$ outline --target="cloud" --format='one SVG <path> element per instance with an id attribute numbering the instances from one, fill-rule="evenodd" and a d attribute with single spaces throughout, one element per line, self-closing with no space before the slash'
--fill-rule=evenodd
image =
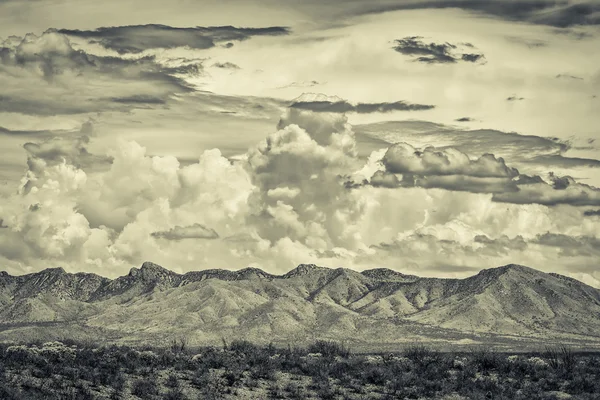
<path id="1" fill-rule="evenodd" d="M 465 191 L 473 193 L 501 193 L 510 192 L 518 190 L 510 179 L 494 177 L 478 177 L 461 175 L 429 176 L 419 176 L 405 175 L 401 186 L 410 187 L 435 188 L 448 190 L 461 191 Z"/>
<path id="2" fill-rule="evenodd" d="M 356 228 L 364 213 L 364 205 L 357 194 L 344 188 L 342 176 L 360 166 L 356 154 L 354 135 L 344 115 L 336 113 L 318 113 L 292 108 L 285 113 L 278 125 L 279 130 L 268 136 L 266 140 L 248 153 L 248 165 L 253 182 L 257 189 L 250 196 L 251 214 L 248 222 L 256 227 L 260 237 L 266 239 L 274 246 L 283 238 L 288 238 L 295 248 L 306 246 L 311 249 L 322 250 L 338 246 L 354 249 L 361 243 Z"/>
<path id="3" fill-rule="evenodd" d="M 376 150 L 366 162 L 358 157 L 353 129 L 345 115 L 289 108 L 281 117 L 276 129 L 241 156 L 228 160 L 218 149 L 206 150 L 195 160 L 182 165 L 176 157 L 150 155 L 147 149 L 134 142 L 118 140 L 103 155 L 89 154 L 99 136 L 93 136 L 89 124 L 77 136 L 89 135 L 89 140 L 30 140 L 28 172 L 23 180 L 29 188 L 0 202 L 0 215 L 6 228 L 0 230 L 0 252 L 14 263 L 40 268 L 49 263 L 116 275 L 147 259 L 184 271 L 205 268 L 239 268 L 253 263 L 278 274 L 301 262 L 314 262 L 322 265 L 364 268 L 374 265 L 402 265 L 406 270 L 424 275 L 462 275 L 481 268 L 516 262 L 553 271 L 578 265 L 578 271 L 589 272 L 587 265 L 597 258 L 593 253 L 560 252 L 559 248 L 538 243 L 537 236 L 556 231 L 574 238 L 597 236 L 597 219 L 584 216 L 581 210 L 566 203 L 548 207 L 538 204 L 498 203 L 491 194 L 541 184 L 556 192 L 565 192 L 575 183 L 556 175 L 550 184 L 538 176 L 519 175 L 500 158 L 490 155 L 473 158 L 453 148 L 418 148 L 399 143 L 394 150 Z M 533 144 L 529 149 L 552 151 L 562 146 L 550 140 L 510 135 L 505 139 L 491 130 L 485 140 Z M 87 154 L 113 160 L 96 170 L 80 159 Z M 359 183 L 350 191 L 344 183 L 348 181 Z M 217 233 L 224 240 L 184 240 L 188 238 L 216 239 Z M 389 166 L 381 161 L 388 154 Z"/>
<path id="4" fill-rule="evenodd" d="M 513 21 L 520 21 L 562 28 L 579 25 L 600 25 L 600 18 L 598 14 L 600 7 L 597 3 L 589 1 L 558 0 L 526 0 L 522 1 L 504 0 L 496 0 L 492 1 L 484 0 L 411 0 L 399 2 L 393 1 L 375 2 L 353 11 L 359 13 L 378 13 L 391 11 L 425 9 L 439 9 L 456 8 Z"/>
<path id="5" fill-rule="evenodd" d="M 522 162 L 537 156 L 562 154 L 571 148 L 570 143 L 551 138 L 532 135 L 527 135 L 490 129 L 481 129 L 471 130 L 459 129 L 449 126 L 423 121 L 394 121 L 354 126 L 357 135 L 383 140 L 389 143 L 407 142 L 416 147 L 425 147 L 433 143 L 442 149 L 452 147 L 466 154 L 483 154 L 492 149 L 506 160 L 514 162 Z"/>
<path id="6" fill-rule="evenodd" d="M 559 74 L 555 76 L 557 77 L 555 78 L 559 79 L 563 78 L 570 79 L 579 80 L 583 80 L 583 78 L 577 76 L 566 74 Z"/>
<path id="7" fill-rule="evenodd" d="M 397 188 L 401 186 L 401 182 L 396 176 L 395 174 L 390 173 L 386 171 L 376 171 L 373 175 L 370 180 L 370 184 L 375 187 L 393 188 Z"/>
<path id="8" fill-rule="evenodd" d="M 589 256 L 596 257 L 600 256 L 600 239 L 592 236 L 572 236 L 547 232 L 537 236 L 533 242 L 545 246 L 559 248 L 562 256 Z"/>
<path id="9" fill-rule="evenodd" d="M 473 119 L 469 117 L 462 117 L 457 119 L 454 121 L 461 122 L 469 122 L 473 121 Z"/>
<path id="10" fill-rule="evenodd" d="M 289 107 L 298 109 L 316 112 L 333 113 L 356 113 L 360 114 L 379 113 L 386 113 L 396 111 L 416 111 L 429 110 L 435 108 L 435 105 L 414 104 L 403 101 L 375 103 L 361 103 L 353 104 L 338 98 L 329 98 L 324 95 L 306 93 L 295 99 Z"/>
<path id="11" fill-rule="evenodd" d="M 600 216 L 600 209 L 598 210 L 588 210 L 584 211 L 583 215 L 586 216 Z"/>
<path id="12" fill-rule="evenodd" d="M 65 115 L 105 111 L 127 111 L 131 109 L 152 106 L 163 106 L 173 94 L 189 93 L 192 89 L 177 74 L 183 73 L 180 67 L 161 66 L 153 56 L 125 59 L 109 56 L 98 56 L 74 48 L 68 37 L 55 31 L 50 30 L 40 36 L 29 34 L 22 38 L 14 37 L 0 44 L 0 86 L 4 87 L 0 99 L 0 111 L 23 114 L 47 116 L 60 114 Z M 100 87 L 104 88 L 100 94 L 92 88 Z"/>
<path id="13" fill-rule="evenodd" d="M 544 13 L 540 13 L 531 17 L 530 21 L 532 22 L 563 28 L 569 27 L 575 25 L 600 25 L 600 4 L 593 2 L 569 2 L 565 5 L 564 1 L 560 6 L 553 8 Z"/>
<path id="14" fill-rule="evenodd" d="M 519 174 L 518 170 L 508 167 L 502 158 L 497 158 L 492 154 L 485 154 L 472 161 L 467 155 L 453 148 L 439 149 L 428 147 L 422 150 L 418 150 L 406 143 L 396 143 L 389 148 L 382 159 L 383 164 L 388 172 L 400 174 L 437 175 L 461 175 L 484 178 L 512 178 Z"/>
<path id="15" fill-rule="evenodd" d="M 215 239 L 219 238 L 218 233 L 213 229 L 197 223 L 189 226 L 176 226 L 166 231 L 152 232 L 151 236 L 156 238 L 170 240 L 197 239 Z"/>
<path id="16" fill-rule="evenodd" d="M 120 54 L 133 53 L 139 53 L 149 49 L 167 49 L 184 46 L 195 49 L 209 49 L 220 43 L 245 40 L 255 36 L 276 36 L 289 34 L 289 29 L 284 27 L 248 28 L 239 28 L 231 26 L 197 27 L 189 27 L 183 28 L 154 24 L 138 25 L 103 27 L 92 30 L 81 30 L 61 29 L 57 32 L 71 36 L 86 39 L 100 44 L 106 48 L 116 51 Z"/>
<path id="17" fill-rule="evenodd" d="M 448 43 L 425 43 L 420 36 L 413 36 L 395 40 L 394 50 L 402 54 L 415 57 L 415 61 L 432 64 L 435 63 L 455 63 L 459 61 L 472 62 L 477 62 L 485 58 L 483 54 L 465 53 L 461 53 L 457 52 L 459 46 Z M 472 48 L 472 44 L 466 47 Z"/>
<path id="18" fill-rule="evenodd" d="M 431 147 L 419 150 L 406 143 L 397 143 L 389 147 L 379 162 L 381 167 L 373 171 L 371 176 L 361 182 L 346 182 L 347 188 L 358 188 L 367 184 L 375 187 L 396 188 L 409 188 L 414 187 L 443 189 L 453 191 L 464 191 L 473 193 L 492 194 L 491 200 L 495 202 L 519 204 L 539 204 L 550 206 L 561 204 L 569 204 L 575 206 L 593 206 L 600 205 L 600 189 L 595 187 L 577 182 L 571 176 L 559 176 L 549 173 L 550 184 L 537 175 L 531 176 L 522 174 L 515 168 L 507 166 L 503 158 L 497 158 L 492 154 L 485 154 L 473 160 L 455 148 L 438 149 Z"/>
<path id="19" fill-rule="evenodd" d="M 509 96 L 509 97 L 505 99 L 508 101 L 520 101 L 525 99 L 523 97 L 519 97 L 514 95 L 513 96 Z"/>
<path id="20" fill-rule="evenodd" d="M 218 62 L 211 65 L 214 67 L 224 69 L 240 69 L 240 67 L 236 64 L 229 62 Z"/>
<path id="21" fill-rule="evenodd" d="M 566 157 L 562 155 L 539 155 L 526 160 L 522 160 L 521 162 L 533 164 L 538 164 L 548 166 L 558 167 L 565 168 L 588 167 L 595 168 L 600 167 L 600 160 L 587 158 L 571 157 Z"/>
<path id="22" fill-rule="evenodd" d="M 529 181 L 530 180 L 517 184 L 518 190 L 513 192 L 497 193 L 492 196 L 493 201 L 520 204 L 540 204 L 550 206 L 561 204 L 568 204 L 576 206 L 596 206 L 600 205 L 600 189 L 592 186 L 576 182 L 572 177 L 568 176 L 559 177 L 551 175 L 551 183 L 547 183 L 540 178 Z"/>
<path id="23" fill-rule="evenodd" d="M 527 243 L 522 236 L 519 235 L 512 238 L 510 238 L 506 235 L 502 235 L 498 238 L 492 239 L 485 235 L 476 235 L 474 238 L 474 242 L 484 244 L 486 248 L 493 251 L 498 254 L 501 253 L 507 254 L 510 250 L 524 251 L 528 247 Z"/>

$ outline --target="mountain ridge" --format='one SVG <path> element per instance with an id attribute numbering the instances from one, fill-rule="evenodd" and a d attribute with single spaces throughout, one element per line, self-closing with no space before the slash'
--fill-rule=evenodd
<path id="1" fill-rule="evenodd" d="M 600 290 L 568 277 L 514 264 L 482 270 L 466 278 L 433 278 L 408 275 L 390 269 L 376 268 L 359 272 L 344 268 L 328 268 L 310 264 L 302 264 L 282 275 L 272 275 L 258 268 L 246 268 L 235 271 L 214 269 L 179 274 L 151 262 L 145 262 L 138 268 L 131 268 L 128 274 L 112 279 L 89 273 L 69 273 L 59 267 L 19 276 L 0 273 L 0 323 L 11 327 L 18 323 L 26 327 L 0 330 L 0 338 L 13 335 L 39 323 L 53 321 L 66 329 L 97 330 L 128 340 L 155 340 L 169 336 L 186 334 L 199 343 L 218 342 L 223 336 L 259 340 L 297 341 L 312 337 L 378 342 L 424 338 L 428 340 L 471 340 L 482 335 L 497 339 L 511 337 L 540 340 L 559 337 L 600 342 Z M 48 335 L 52 330 L 39 328 L 37 334 Z"/>

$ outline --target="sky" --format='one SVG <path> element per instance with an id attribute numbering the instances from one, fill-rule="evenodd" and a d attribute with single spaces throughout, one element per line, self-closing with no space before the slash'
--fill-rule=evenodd
<path id="1" fill-rule="evenodd" d="M 88 0 L 0 0 L 0 266 L 13 275 L 55 267 L 116 277 L 149 260 L 179 273 L 213 268 L 238 269 L 252 266 L 280 275 L 302 263 L 362 270 L 381 267 L 421 276 L 466 277 L 484 269 L 512 263 L 569 276 L 600 288 L 600 2 L 588 0 L 436 0 L 228 1 Z"/>

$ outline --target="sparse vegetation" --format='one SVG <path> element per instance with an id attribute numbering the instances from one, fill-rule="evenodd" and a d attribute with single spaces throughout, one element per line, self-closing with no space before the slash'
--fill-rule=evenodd
<path id="1" fill-rule="evenodd" d="M 96 346 L 90 343 L 58 342 L 23 344 L 0 344 L 0 399 L 166 399 L 170 400 L 254 398 L 261 399 L 475 399 L 596 399 L 600 390 L 600 354 L 577 352 L 566 346 L 552 347 L 536 353 L 507 354 L 484 349 L 455 353 L 435 351 L 422 344 L 413 344 L 395 353 L 379 354 L 352 354 L 346 346 L 332 341 L 318 341 L 306 348 L 289 346 L 280 350 L 273 345 L 259 346 L 247 341 L 232 341 L 218 347 L 190 348 L 185 340 L 176 340 L 165 348 L 114 346 Z"/>

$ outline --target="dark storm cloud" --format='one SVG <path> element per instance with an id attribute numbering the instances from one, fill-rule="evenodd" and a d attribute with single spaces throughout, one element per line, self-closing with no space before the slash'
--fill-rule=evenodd
<path id="1" fill-rule="evenodd" d="M 284 27 L 248 28 L 239 28 L 231 26 L 199 27 L 192 27 L 182 28 L 156 24 L 138 25 L 107 27 L 103 27 L 93 30 L 76 30 L 62 29 L 58 32 L 68 35 L 82 38 L 99 43 L 105 47 L 116 51 L 121 54 L 130 53 L 138 53 L 148 49 L 181 47 L 185 46 L 196 49 L 206 49 L 214 47 L 217 43 L 246 40 L 254 36 L 273 36 L 289 34 L 289 29 Z"/>
<path id="2" fill-rule="evenodd" d="M 352 11 L 358 14 L 379 13 L 393 11 L 427 9 L 439 9 L 456 8 L 513 21 L 519 21 L 552 26 L 559 28 L 564 28 L 577 25 L 600 25 L 600 4 L 594 1 L 576 2 L 572 0 L 525 0 L 519 1 L 507 0 L 395 0 L 371 2 L 364 6 L 356 1 L 356 8 Z"/>
<path id="3" fill-rule="evenodd" d="M 469 117 L 462 117 L 457 119 L 454 121 L 461 122 L 468 122 L 473 121 L 473 119 Z"/>
<path id="4" fill-rule="evenodd" d="M 176 75 L 201 71 L 201 64 L 184 65 L 177 67 L 167 67 L 158 63 L 154 57 L 148 56 L 135 59 L 123 59 L 116 57 L 93 55 L 73 48 L 67 37 L 55 31 L 51 30 L 40 36 L 30 34 L 23 38 L 14 38 L 0 46 L 0 85 L 4 85 L 0 100 L 0 111 L 34 115 L 64 115 L 103 111 L 127 111 L 133 108 L 164 104 L 174 94 L 192 92 L 192 88 Z M 85 90 L 90 86 L 94 87 L 101 84 L 103 88 L 102 93 L 105 97 L 99 97 L 97 91 Z M 44 84 L 40 85 L 40 79 Z"/>
<path id="5" fill-rule="evenodd" d="M 218 233 L 213 229 L 197 223 L 192 225 L 183 227 L 181 226 L 177 226 L 169 230 L 150 233 L 152 237 L 160 239 L 173 240 L 177 241 L 185 239 L 215 239 L 219 238 Z"/>
<path id="6" fill-rule="evenodd" d="M 583 215 L 588 217 L 593 216 L 600 216 L 600 209 L 596 209 L 598 210 L 588 210 L 584 211 Z"/>
<path id="7" fill-rule="evenodd" d="M 394 50 L 402 54 L 415 57 L 415 61 L 432 64 L 433 63 L 455 63 L 459 61 L 472 62 L 480 61 L 484 58 L 483 54 L 467 53 L 458 53 L 458 46 L 448 43 L 426 43 L 422 37 L 416 36 L 395 40 Z M 465 44 L 466 47 L 474 47 L 470 44 Z"/>
<path id="8" fill-rule="evenodd" d="M 505 99 L 508 101 L 520 101 L 525 99 L 522 97 L 515 96 L 511 96 Z"/>
<path id="9" fill-rule="evenodd" d="M 571 4 L 552 9 L 545 13 L 541 13 L 533 16 L 530 20 L 532 22 L 563 28 L 575 25 L 600 25 L 600 4 L 596 2 L 582 2 L 577 4 Z"/>
<path id="10" fill-rule="evenodd" d="M 436 107 L 432 105 L 414 104 L 402 101 L 390 103 L 359 103 L 355 105 L 345 101 L 298 101 L 292 103 L 289 107 L 317 112 L 346 113 L 353 112 L 361 114 L 374 113 L 384 113 L 396 111 L 416 111 L 429 110 Z"/>

